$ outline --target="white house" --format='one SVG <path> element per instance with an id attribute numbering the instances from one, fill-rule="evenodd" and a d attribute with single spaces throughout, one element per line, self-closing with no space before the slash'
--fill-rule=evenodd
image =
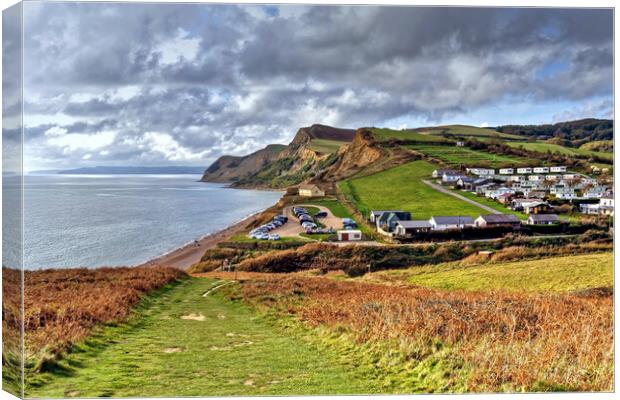
<path id="1" fill-rule="evenodd" d="M 514 169 L 512 168 L 503 168 L 499 169 L 499 174 L 504 175 L 510 175 L 514 174 Z"/>
<path id="2" fill-rule="evenodd" d="M 548 173 L 549 171 L 549 167 L 534 167 L 533 170 L 534 173 Z"/>
<path id="3" fill-rule="evenodd" d="M 510 182 L 521 182 L 526 180 L 526 176 L 512 175 L 509 179 Z"/>
<path id="4" fill-rule="evenodd" d="M 603 215 L 609 215 L 613 216 L 614 214 L 614 201 L 613 197 L 603 197 L 605 198 L 601 198 L 600 203 L 599 212 Z"/>
<path id="5" fill-rule="evenodd" d="M 564 166 L 554 166 L 550 167 L 550 172 L 566 172 L 566 167 Z"/>
<path id="6" fill-rule="evenodd" d="M 341 230 L 337 231 L 338 240 L 341 241 L 360 241 L 362 238 L 362 234 L 360 230 Z"/>
<path id="7" fill-rule="evenodd" d="M 605 197 L 607 193 L 607 188 L 603 186 L 596 186 L 598 187 L 593 187 L 584 192 L 583 197 L 588 199 L 601 198 Z"/>
<path id="8" fill-rule="evenodd" d="M 544 180 L 544 176 L 542 175 L 529 175 L 528 178 L 529 181 L 542 181 Z"/>
<path id="9" fill-rule="evenodd" d="M 481 176 L 491 176 L 495 174 L 495 170 L 494 169 L 480 168 L 467 168 L 466 171 L 474 175 Z"/>
<path id="10" fill-rule="evenodd" d="M 454 183 L 456 182 L 461 178 L 466 176 L 457 172 L 452 171 L 450 172 L 444 172 L 442 176 L 442 182 L 445 183 Z"/>
<path id="11" fill-rule="evenodd" d="M 429 221 L 432 230 L 437 230 L 462 229 L 466 227 L 474 227 L 474 221 L 471 217 L 465 216 L 432 216 Z"/>
<path id="12" fill-rule="evenodd" d="M 311 184 L 302 184 L 299 188 L 299 195 L 303 197 L 321 197 L 325 196 L 325 192 L 318 187 L 318 186 Z"/>
<path id="13" fill-rule="evenodd" d="M 550 181 L 556 181 L 560 179 L 561 177 L 560 175 L 550 174 L 545 176 L 545 180 Z"/>
<path id="14" fill-rule="evenodd" d="M 517 173 L 520 174 L 531 174 L 532 172 L 532 168 L 530 167 L 525 167 L 521 168 L 517 168 Z"/>
<path id="15" fill-rule="evenodd" d="M 485 193 L 485 197 L 496 199 L 500 196 L 506 194 L 515 194 L 516 192 L 514 189 L 505 187 L 501 187 L 496 189 L 490 190 Z"/>
<path id="16" fill-rule="evenodd" d="M 564 180 L 573 180 L 581 177 L 581 175 L 577 174 L 564 174 L 563 177 Z"/>

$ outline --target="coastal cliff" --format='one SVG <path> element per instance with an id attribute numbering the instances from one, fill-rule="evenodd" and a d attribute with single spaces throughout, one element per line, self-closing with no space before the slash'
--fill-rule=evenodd
<path id="1" fill-rule="evenodd" d="M 283 188 L 296 185 L 323 173 L 339 159 L 342 149 L 354 139 L 356 131 L 351 129 L 342 129 L 318 124 L 307 127 L 300 128 L 291 142 L 286 146 L 280 146 L 278 151 L 266 151 L 271 145 L 264 149 L 250 155 L 242 157 L 225 156 L 221 157 L 205 171 L 202 181 L 209 182 L 230 182 L 232 187 L 247 188 Z"/>

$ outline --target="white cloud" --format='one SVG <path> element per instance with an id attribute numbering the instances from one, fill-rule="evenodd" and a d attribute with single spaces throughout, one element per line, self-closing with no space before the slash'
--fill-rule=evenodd
<path id="1" fill-rule="evenodd" d="M 60 136 L 55 136 L 48 139 L 47 143 L 53 146 L 62 148 L 65 153 L 68 154 L 75 151 L 82 151 L 84 150 L 89 151 L 101 149 L 112 144 L 118 132 L 110 131 L 102 131 L 95 134 L 81 134 L 77 133 L 67 134 Z"/>
<path id="2" fill-rule="evenodd" d="M 196 58 L 201 40 L 200 38 L 189 38 L 189 32 L 179 28 L 176 37 L 163 41 L 154 49 L 162 54 L 161 62 L 164 64 L 173 64 L 182 59 L 192 62 Z"/>
<path id="3" fill-rule="evenodd" d="M 51 128 L 50 128 L 44 132 L 44 135 L 50 137 L 57 137 L 65 135 L 68 132 L 66 128 L 58 127 L 59 126 L 55 126 Z"/>

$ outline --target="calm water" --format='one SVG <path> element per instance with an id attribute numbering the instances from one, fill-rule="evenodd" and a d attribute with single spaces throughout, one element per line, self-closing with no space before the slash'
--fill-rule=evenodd
<path id="1" fill-rule="evenodd" d="M 26 176 L 24 198 L 25 207 L 24 224 L 24 266 L 28 269 L 71 267 L 82 266 L 90 267 L 108 265 L 135 265 L 176 248 L 207 234 L 217 231 L 238 221 L 251 214 L 273 205 L 281 196 L 280 192 L 228 189 L 219 184 L 211 184 L 196 182 L 201 177 L 192 175 L 73 175 Z M 5 178 L 5 198 L 12 198 L 11 190 L 16 190 L 15 182 Z M 10 244 L 5 240 L 5 247 Z"/>

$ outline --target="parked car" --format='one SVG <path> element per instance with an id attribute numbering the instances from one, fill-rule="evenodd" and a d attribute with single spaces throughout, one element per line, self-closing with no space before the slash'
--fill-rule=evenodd
<path id="1" fill-rule="evenodd" d="M 276 234 L 272 234 L 268 235 L 268 240 L 280 240 L 280 235 Z"/>
<path id="2" fill-rule="evenodd" d="M 324 211 L 320 211 L 315 214 L 315 218 L 324 218 L 328 216 L 328 213 Z"/>

